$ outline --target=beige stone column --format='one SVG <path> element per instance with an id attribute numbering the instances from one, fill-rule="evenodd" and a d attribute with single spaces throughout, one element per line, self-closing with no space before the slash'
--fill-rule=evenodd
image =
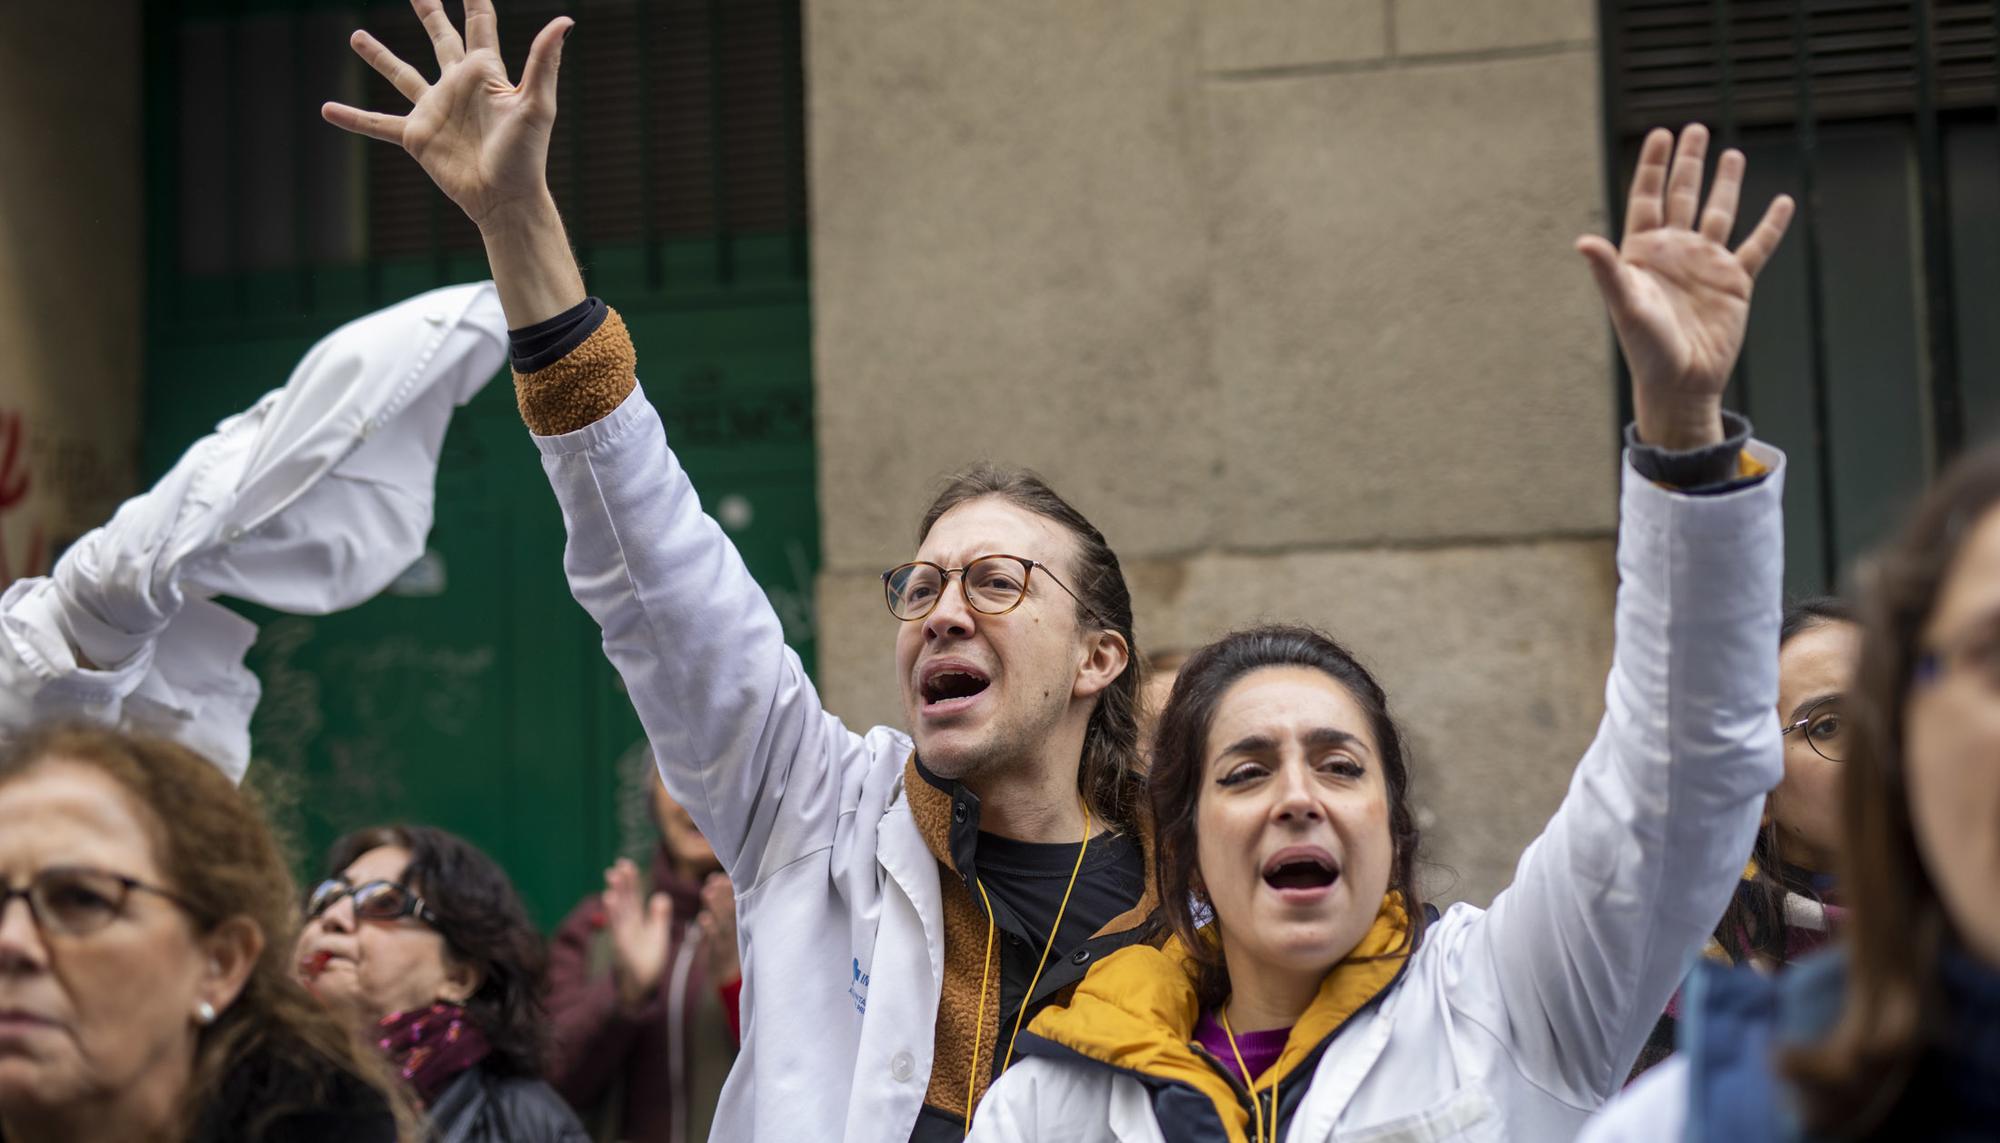
<path id="1" fill-rule="evenodd" d="M 1129 565 L 1144 647 L 1190 646 L 1257 619 L 1323 625 L 1379 671 L 1411 739 L 1431 858 L 1456 870 L 1431 879 L 1442 899 L 1488 900 L 1554 808 L 1597 721 L 1609 652 L 1616 481 L 1608 335 L 1572 237 L 1603 224 L 1594 27 L 1588 0 L 1040 0 L 996 5 L 848 0 L 807 5 L 817 390 L 825 566 L 819 582 L 819 669 L 829 706 L 857 725 L 898 720 L 890 625 L 874 573 L 912 552 L 916 519 L 937 476 L 977 457 L 1035 466 L 1103 528 Z"/>

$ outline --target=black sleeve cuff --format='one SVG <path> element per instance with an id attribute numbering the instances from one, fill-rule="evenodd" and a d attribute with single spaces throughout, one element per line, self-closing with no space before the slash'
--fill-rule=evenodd
<path id="1" fill-rule="evenodd" d="M 1738 458 L 1752 436 L 1753 428 L 1745 416 L 1725 410 L 1722 414 L 1725 439 L 1714 445 L 1687 451 L 1673 451 L 1647 444 L 1639 439 L 1636 423 L 1626 426 L 1625 441 L 1633 467 L 1642 477 L 1689 494 L 1712 494 L 1732 490 L 1746 482 L 1738 478 Z"/>
<path id="2" fill-rule="evenodd" d="M 512 368 L 519 373 L 533 373 L 549 367 L 566 356 L 590 336 L 603 322 L 610 309 L 600 298 L 592 296 L 563 313 L 521 329 L 510 330 Z"/>

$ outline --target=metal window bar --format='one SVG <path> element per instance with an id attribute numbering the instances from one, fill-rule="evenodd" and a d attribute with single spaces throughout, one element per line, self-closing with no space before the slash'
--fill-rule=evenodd
<path id="1" fill-rule="evenodd" d="M 787 2 L 780 7 L 784 40 L 783 73 L 783 136 L 785 152 L 789 161 L 785 176 L 785 222 L 791 234 L 788 253 L 788 267 L 793 276 L 803 280 L 808 275 L 806 232 L 806 192 L 805 179 L 806 145 L 804 125 L 803 85 L 804 66 L 801 5 Z"/>
<path id="2" fill-rule="evenodd" d="M 1711 16 L 1711 33 L 1717 46 L 1718 84 L 1722 110 L 1717 126 L 1717 152 L 1739 145 L 1739 129 L 1735 93 L 1736 84 L 1732 26 L 1727 0 L 1710 0 Z M 1739 356 L 1733 372 L 1730 396 L 1737 408 L 1748 408 L 1751 401 L 1750 367 L 1747 353 Z"/>
<path id="3" fill-rule="evenodd" d="M 1916 0 L 1917 128 L 1924 309 L 1929 363 L 1933 466 L 1942 464 L 1957 454 L 1963 443 L 1956 328 L 1953 306 L 1948 191 L 1939 118 L 1936 24 L 1933 0 Z"/>
<path id="4" fill-rule="evenodd" d="M 1798 205 L 1801 251 L 1804 260 L 1810 342 L 1807 347 L 1811 385 L 1812 441 L 1818 490 L 1820 584 L 1831 588 L 1838 576 L 1838 515 L 1836 510 L 1825 326 L 1825 306 L 1818 228 L 1819 200 L 1816 177 L 1818 140 L 1808 6 L 1802 0 L 1794 6 L 1791 20 L 1795 98 L 1794 140 L 1799 156 L 1800 195 Z"/>
<path id="5" fill-rule="evenodd" d="M 730 240 L 728 150 L 725 129 L 726 88 L 723 77 L 726 39 L 725 22 L 731 7 L 720 0 L 708 0 L 709 53 L 712 62 L 709 71 L 709 136 L 714 218 L 714 271 L 718 282 L 729 283 L 734 273 L 733 247 Z"/>

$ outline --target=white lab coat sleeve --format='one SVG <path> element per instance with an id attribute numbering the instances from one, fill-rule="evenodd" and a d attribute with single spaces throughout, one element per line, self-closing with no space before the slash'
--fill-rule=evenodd
<path id="1" fill-rule="evenodd" d="M 1533 1083 L 1578 1107 L 1593 1107 L 1617 1090 L 1680 978 L 1728 904 L 1753 842 L 1764 796 L 1782 777 L 1781 746 L 1776 717 L 1776 656 L 1781 594 L 1783 456 L 1755 444 L 1752 453 L 1773 470 L 1757 484 L 1719 495 L 1687 495 L 1655 485 L 1625 464 L 1619 542 L 1614 658 L 1606 689 L 1606 713 L 1556 815 L 1519 861 L 1513 881 L 1485 914 L 1459 929 L 1460 947 L 1448 950 L 1447 995 L 1457 1010 L 1513 1047 L 1512 1057 Z"/>
<path id="2" fill-rule="evenodd" d="M 1686 1135 L 1689 1104 L 1689 1074 L 1684 1057 L 1674 1056 L 1654 1067 L 1611 1100 L 1592 1118 L 1578 1137 L 1578 1143 L 1679 1143 Z"/>
<path id="3" fill-rule="evenodd" d="M 420 556 L 432 522 L 435 473 L 449 417 L 497 372 L 507 348 L 506 324 L 491 282 L 431 291 L 348 323 L 315 344 L 285 383 L 193 445 L 163 478 L 65 551 L 48 577 L 16 582 L 0 600 L 0 731 L 55 717 L 81 718 L 171 736 L 200 751 L 239 780 L 250 759 L 249 725 L 259 687 L 242 662 L 256 628 L 210 600 L 226 595 L 293 613 L 326 615 L 373 597 Z"/>
<path id="4" fill-rule="evenodd" d="M 669 446 L 662 420 L 637 385 L 617 409 L 582 430 L 535 439 L 568 529 L 564 564 L 573 594 L 600 625 L 606 654 L 617 668 L 648 736 L 666 788 L 688 811 L 737 884 L 754 888 L 768 875 L 801 856 L 830 847 L 842 808 L 852 808 L 870 756 L 868 744 L 825 711 L 796 654 L 785 644 L 778 616 L 719 525 L 704 513 L 695 489 Z"/>

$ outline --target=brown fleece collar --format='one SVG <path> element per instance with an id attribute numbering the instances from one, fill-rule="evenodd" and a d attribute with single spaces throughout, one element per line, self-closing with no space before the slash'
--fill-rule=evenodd
<path id="1" fill-rule="evenodd" d="M 580 430 L 608 415 L 620 405 L 636 386 L 636 349 L 617 310 L 609 310 L 600 326 L 572 351 L 544 369 L 528 374 L 515 373 L 515 387 L 520 414 L 530 431 L 543 437 Z"/>
<path id="2" fill-rule="evenodd" d="M 989 918 L 952 859 L 953 796 L 919 773 L 914 751 L 905 764 L 904 791 L 915 825 L 939 865 L 944 927 L 944 977 L 934 1035 L 933 1063 L 925 1103 L 964 1118 L 975 1038 L 980 1066 L 971 1091 L 975 1106 L 992 1079 L 1003 1019 L 1011 1031 L 1012 1015 L 999 1012 L 997 966 L 984 960 L 989 944 Z M 1142 898 L 1133 908 L 1104 925 L 1092 939 L 1133 929 L 1151 917 L 1157 908 L 1151 832 L 1142 827 L 1138 837 L 1147 874 Z M 982 1021 L 980 1003 L 982 986 L 986 994 Z"/>

